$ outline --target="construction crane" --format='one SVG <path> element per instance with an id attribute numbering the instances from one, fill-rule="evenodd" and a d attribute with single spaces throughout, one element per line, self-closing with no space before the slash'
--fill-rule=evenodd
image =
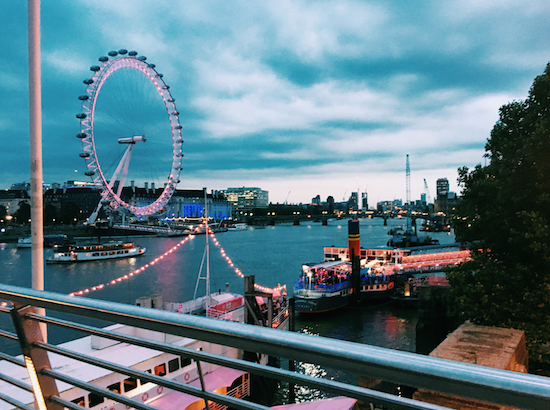
<path id="1" fill-rule="evenodd" d="M 425 178 L 424 179 L 424 188 L 426 196 L 426 203 L 429 204 L 431 202 L 431 198 L 429 190 L 428 185 Z"/>
<path id="2" fill-rule="evenodd" d="M 290 189 L 285 200 L 284 205 L 288 205 L 288 199 L 291 192 L 291 191 Z"/>
<path id="3" fill-rule="evenodd" d="M 407 229 L 407 233 L 411 232 L 412 228 L 411 219 L 411 210 L 410 197 L 411 195 L 410 190 L 411 192 L 410 183 L 410 171 L 409 156 L 407 153 L 406 160 L 406 196 L 407 218 L 407 223 L 406 225 Z"/>
<path id="4" fill-rule="evenodd" d="M 411 192 L 410 183 L 410 171 L 409 156 L 407 153 L 406 160 L 406 203 L 409 207 L 410 205 L 410 197 L 411 195 L 410 190 Z"/>

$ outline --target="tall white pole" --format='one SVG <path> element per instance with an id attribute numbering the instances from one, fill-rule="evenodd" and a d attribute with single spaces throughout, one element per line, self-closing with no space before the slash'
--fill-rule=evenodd
<path id="1" fill-rule="evenodd" d="M 28 33 L 29 55 L 29 103 L 30 125 L 30 159 L 31 191 L 31 229 L 32 245 L 31 252 L 32 288 L 38 290 L 44 290 L 44 261 L 43 238 L 43 200 L 42 183 L 43 179 L 42 168 L 42 129 L 41 106 L 41 94 L 40 21 L 40 0 L 28 0 Z M 45 340 L 47 340 L 45 324 L 41 329 Z M 42 308 L 38 313 L 45 313 Z"/>

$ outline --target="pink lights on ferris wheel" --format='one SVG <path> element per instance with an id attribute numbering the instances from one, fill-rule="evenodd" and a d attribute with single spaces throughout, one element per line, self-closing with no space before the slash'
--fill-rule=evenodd
<path id="1" fill-rule="evenodd" d="M 163 76 L 156 71 L 154 64 L 147 63 L 145 56 L 138 56 L 137 52 L 123 49 L 116 51 L 109 51 L 108 56 L 100 57 L 101 66 L 92 66 L 93 76 L 83 81 L 87 85 L 86 94 L 78 98 L 82 101 L 82 111 L 77 116 L 80 121 L 81 128 L 77 136 L 81 142 L 82 150 L 81 157 L 85 159 L 87 169 L 85 174 L 91 177 L 94 183 L 101 186 L 101 196 L 114 209 L 123 208 L 138 216 L 147 216 L 152 215 L 162 210 L 171 197 L 179 180 L 179 176 L 181 169 L 181 159 L 184 155 L 179 155 L 183 141 L 181 134 L 178 112 L 168 86 L 163 80 Z M 118 70 L 124 71 L 131 70 L 136 70 L 142 73 L 155 88 L 158 95 L 158 99 L 163 101 L 164 106 L 168 114 L 172 139 L 172 160 L 170 176 L 166 182 L 163 192 L 152 204 L 140 206 L 132 205 L 122 200 L 119 194 L 109 186 L 109 181 L 104 174 L 96 153 L 96 142 L 94 134 L 94 119 L 97 99 L 103 86 L 110 76 Z M 116 179 L 112 176 L 110 180 Z"/>

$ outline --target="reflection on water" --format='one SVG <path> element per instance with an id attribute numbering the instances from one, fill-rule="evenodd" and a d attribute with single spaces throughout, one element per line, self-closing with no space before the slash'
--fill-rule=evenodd
<path id="1" fill-rule="evenodd" d="M 264 229 L 251 228 L 246 231 L 236 231 L 217 234 L 217 239 L 238 268 L 246 275 L 254 275 L 257 284 L 271 287 L 286 283 L 289 296 L 292 295 L 293 284 L 300 274 L 302 263 L 323 261 L 323 246 L 347 246 L 347 221 L 329 221 L 328 227 L 317 223 L 303 223 L 299 226 L 287 225 L 268 226 Z M 394 309 L 389 305 L 344 309 L 320 316 L 298 316 L 296 322 L 296 329 L 303 333 L 407 351 L 415 352 L 415 329 L 417 318 L 416 311 Z M 133 304 L 139 297 L 162 293 L 165 301 L 178 302 L 192 299 L 205 244 L 206 237 L 202 235 L 190 240 L 159 262 L 132 278 L 89 294 L 88 297 L 116 302 Z M 113 280 L 148 264 L 152 260 L 180 242 L 183 238 L 132 237 L 127 239 L 147 248 L 147 253 L 141 257 L 112 261 L 98 261 L 78 264 L 58 265 L 45 265 L 45 290 L 66 294 Z M 31 265 L 29 249 L 17 249 L 16 244 L 0 245 L 0 282 L 25 287 L 31 287 Z M 220 254 L 218 248 L 210 243 L 211 291 L 224 290 L 227 282 L 233 292 L 243 292 L 243 282 Z M 391 228 L 402 224 L 403 220 L 389 220 L 386 227 L 380 218 L 360 220 L 362 248 L 384 246 L 388 239 L 387 232 Z M 296 365 L 300 372 L 356 383 L 358 375 L 345 374 L 309 364 L 302 363 Z M 50 327 L 49 335 L 52 343 L 59 343 L 79 335 Z M 322 397 L 324 393 L 298 388 L 298 399 Z M 454 242 L 453 236 L 445 233 L 436 233 L 430 235 L 442 243 Z M 10 328 L 9 318 L 0 314 L 0 327 Z M 205 294 L 204 281 L 200 281 L 199 294 Z M 280 365 L 287 367 L 284 359 Z"/>
<path id="2" fill-rule="evenodd" d="M 397 309 L 388 303 L 372 306 L 350 307 L 326 314 L 318 315 L 299 315 L 296 319 L 296 328 L 299 332 L 310 335 L 319 336 L 389 348 L 403 351 L 416 352 L 415 331 L 418 318 L 416 310 Z M 313 376 L 321 376 L 329 379 L 357 385 L 361 375 L 323 367 L 308 363 L 298 362 L 295 369 L 301 373 Z M 296 386 L 296 402 L 332 397 L 327 393 L 304 386 Z M 288 385 L 282 383 L 275 399 L 277 404 L 286 403 L 288 399 Z M 394 393 L 399 394 L 403 388 L 399 386 L 387 386 L 388 390 L 395 389 Z M 282 361 L 282 367 L 288 368 L 288 362 Z"/>

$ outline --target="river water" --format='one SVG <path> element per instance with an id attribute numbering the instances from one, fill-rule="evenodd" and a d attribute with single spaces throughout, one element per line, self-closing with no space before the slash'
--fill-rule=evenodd
<path id="1" fill-rule="evenodd" d="M 302 222 L 300 226 L 285 224 L 216 234 L 220 247 L 209 241 L 211 289 L 214 293 L 228 284 L 232 292 L 243 293 L 243 281 L 228 264 L 219 251 L 221 247 L 244 275 L 254 275 L 257 284 L 269 287 L 286 284 L 289 295 L 292 295 L 293 283 L 298 278 L 303 263 L 323 261 L 323 246 L 347 246 L 347 220 L 329 220 L 327 227 L 318 222 Z M 416 310 L 398 309 L 389 304 L 344 309 L 321 316 L 309 317 L 296 316 L 296 330 L 305 333 L 412 352 L 416 351 L 415 334 L 417 315 Z M 89 293 L 87 297 L 123 303 L 134 304 L 137 298 L 161 293 L 165 302 L 182 302 L 193 298 L 205 247 L 205 235 L 197 235 L 184 243 L 157 263 L 131 278 Z M 65 265 L 45 265 L 45 290 L 66 294 L 110 282 L 148 264 L 154 259 L 180 243 L 185 238 L 131 237 L 132 241 L 148 248 L 144 256 L 128 259 Z M 30 249 L 18 249 L 16 244 L 0 244 L 0 279 L 4 284 L 31 287 Z M 384 247 L 388 239 L 388 230 L 405 222 L 399 219 L 389 220 L 385 227 L 381 218 L 360 219 L 361 247 Z M 352 376 L 310 365 L 302 364 L 297 367 L 309 375 L 325 375 L 336 380 L 354 381 Z M 48 337 L 53 344 L 61 342 L 75 335 L 51 329 Z M 431 233 L 441 244 L 454 242 L 454 235 L 446 233 Z M 318 394 L 307 390 L 298 390 L 297 396 L 311 398 Z M 198 296 L 204 295 L 206 281 L 200 281 Z M 7 318 L 0 318 L 0 326 L 5 329 Z M 47 257 L 51 250 L 46 250 Z"/>

